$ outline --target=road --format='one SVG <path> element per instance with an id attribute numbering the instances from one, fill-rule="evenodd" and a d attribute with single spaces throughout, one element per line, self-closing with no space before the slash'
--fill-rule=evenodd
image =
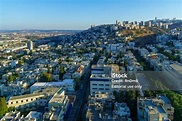
<path id="1" fill-rule="evenodd" d="M 86 95 L 87 91 L 87 88 L 89 91 L 88 87 L 89 89 L 89 81 L 91 72 L 90 68 L 88 68 L 85 73 L 84 79 L 83 80 L 83 84 L 82 82 L 83 86 L 82 89 L 78 90 L 76 95 L 76 99 L 74 103 L 73 107 L 71 111 L 71 113 L 68 119 L 68 121 L 76 121 L 78 117 L 79 117 L 83 114 L 82 113 L 84 106 L 84 99 L 88 97 Z"/>

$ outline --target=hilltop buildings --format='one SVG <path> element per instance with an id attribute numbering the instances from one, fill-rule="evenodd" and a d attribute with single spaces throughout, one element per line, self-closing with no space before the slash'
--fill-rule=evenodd
<path id="1" fill-rule="evenodd" d="M 174 59 L 176 57 L 180 57 L 177 55 L 182 55 L 179 51 L 181 47 L 181 41 L 177 37 L 180 37 L 180 33 L 178 30 L 174 30 L 170 33 L 157 36 L 157 41 L 152 41 L 157 43 L 141 47 L 138 42 L 132 41 L 132 39 L 139 38 L 139 35 L 146 36 L 150 36 L 152 27 L 163 29 L 166 24 L 166 30 L 167 28 L 168 22 L 163 22 L 157 19 L 153 20 L 138 22 L 137 21 L 131 22 L 127 21 L 121 22 L 117 21 L 116 24 L 103 25 L 99 26 L 92 26 L 92 28 L 70 36 L 60 36 L 51 38 L 47 38 L 33 41 L 36 47 L 33 46 L 33 42 L 28 39 L 25 41 L 6 41 L 1 44 L 0 49 L 1 54 L 0 59 L 0 96 L 6 96 L 8 107 L 15 107 L 16 111 L 7 113 L 2 119 L 23 120 L 35 120 L 39 121 L 43 120 L 47 121 L 54 120 L 64 120 L 66 112 L 73 109 L 68 110 L 68 107 L 74 108 L 74 113 L 70 116 L 78 119 L 78 114 L 85 110 L 85 113 L 87 120 L 123 120 L 130 121 L 130 110 L 132 113 L 130 102 L 124 101 L 117 102 L 113 95 L 113 91 L 119 92 L 120 89 L 111 87 L 114 83 L 112 81 L 112 73 L 118 73 L 127 72 L 129 76 L 133 79 L 139 80 L 137 87 L 140 83 L 144 87 L 140 91 L 141 96 L 145 95 L 144 91 L 150 87 L 148 82 L 152 79 L 146 77 L 143 71 L 160 71 L 160 75 L 166 78 L 172 85 L 176 84 L 175 88 L 179 87 L 181 90 L 181 64 Z M 155 119 L 163 121 L 172 120 L 172 116 L 174 112 L 173 108 L 163 96 L 153 98 L 142 98 L 138 99 L 139 117 L 146 121 Z M 44 82 L 42 75 L 46 73 L 50 78 L 49 82 Z M 22 117 L 18 111 L 22 112 L 25 111 L 30 114 L 28 114 Z M 171 35 L 176 36 L 177 40 L 171 40 Z M 87 100 L 89 105 L 84 106 L 87 108 L 82 107 Z M 172 60 L 167 55 L 168 53 L 172 55 Z M 164 48 L 164 52 L 160 52 L 160 48 Z M 180 78 L 172 78 L 172 75 Z M 89 99 L 87 96 L 87 91 L 89 94 Z M 69 100 L 72 95 L 72 101 Z M 27 47 L 25 45 L 28 40 Z M 29 50 L 35 50 L 30 52 Z M 140 74 L 136 74 L 140 71 Z M 41 112 L 39 109 L 41 107 Z"/>

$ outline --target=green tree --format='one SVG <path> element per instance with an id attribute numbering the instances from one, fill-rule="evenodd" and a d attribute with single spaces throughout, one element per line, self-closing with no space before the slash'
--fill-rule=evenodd
<path id="1" fill-rule="evenodd" d="M 9 107 L 8 109 L 8 113 L 9 112 L 15 111 L 15 107 Z"/>
<path id="2" fill-rule="evenodd" d="M 50 82 L 52 79 L 51 73 L 45 72 L 43 72 L 40 78 L 40 81 L 43 82 Z"/>
<path id="3" fill-rule="evenodd" d="M 152 92 L 150 90 L 146 90 L 145 93 L 145 97 L 149 97 L 153 96 Z"/>
<path id="4" fill-rule="evenodd" d="M 65 74 L 65 70 L 64 66 L 60 66 L 60 70 L 59 79 L 62 79 L 64 74 Z"/>
<path id="5" fill-rule="evenodd" d="M 2 117 L 7 111 L 8 113 L 8 108 L 6 102 L 5 97 L 1 97 L 0 100 L 0 117 Z"/>
<path id="6" fill-rule="evenodd" d="M 13 82 L 14 78 L 14 76 L 10 75 L 7 80 L 9 81 L 7 82 Z"/>

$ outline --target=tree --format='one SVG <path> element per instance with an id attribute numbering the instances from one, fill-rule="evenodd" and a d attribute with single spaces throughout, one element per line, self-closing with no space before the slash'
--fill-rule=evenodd
<path id="1" fill-rule="evenodd" d="M 8 108 L 6 102 L 5 97 L 1 97 L 0 100 L 0 117 L 2 117 L 7 111 L 8 113 Z"/>
<path id="2" fill-rule="evenodd" d="M 151 91 L 150 90 L 146 90 L 145 93 L 145 97 L 149 97 L 153 96 Z"/>
<path id="3" fill-rule="evenodd" d="M 40 78 L 40 81 L 43 82 L 50 82 L 52 79 L 51 73 L 45 72 L 43 72 Z"/>
<path id="4" fill-rule="evenodd" d="M 60 72 L 59 79 L 62 79 L 64 74 L 65 74 L 65 70 L 64 66 L 60 66 Z"/>
<path id="5" fill-rule="evenodd" d="M 58 63 L 61 64 L 62 63 L 62 59 L 60 58 L 59 57 Z"/>
<path id="6" fill-rule="evenodd" d="M 8 82 L 13 82 L 14 78 L 11 74 L 8 78 Z"/>
<path id="7" fill-rule="evenodd" d="M 0 79 L 2 79 L 2 75 L 0 75 Z"/>

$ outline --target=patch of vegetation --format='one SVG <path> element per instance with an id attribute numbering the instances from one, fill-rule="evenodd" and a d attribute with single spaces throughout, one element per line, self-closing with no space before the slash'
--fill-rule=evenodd
<path id="1" fill-rule="evenodd" d="M 159 53 L 163 54 L 169 58 L 169 60 L 177 61 L 180 62 L 180 55 L 178 52 L 177 56 L 175 56 L 175 52 L 173 49 L 172 53 L 170 53 L 166 51 L 165 50 L 163 47 L 160 47 L 156 46 L 157 50 L 158 48 Z M 168 44 L 170 44 L 169 42 Z"/>
<path id="2" fill-rule="evenodd" d="M 41 82 L 48 82 L 52 81 L 52 77 L 50 72 L 44 72 L 41 74 L 40 81 Z"/>
<path id="3" fill-rule="evenodd" d="M 8 107 L 7 106 L 5 97 L 0 97 L 0 117 L 1 117 L 8 112 Z"/>
<path id="4" fill-rule="evenodd" d="M 65 73 L 65 69 L 64 66 L 61 65 L 60 68 L 59 79 L 62 79 Z"/>
<path id="5" fill-rule="evenodd" d="M 156 96 L 156 94 L 166 94 L 166 95 L 169 99 L 170 100 L 172 105 L 174 108 L 174 121 L 178 121 L 182 119 L 182 114 L 181 116 L 182 112 L 182 95 L 177 93 L 174 91 L 170 90 L 167 88 L 160 82 L 156 80 L 151 80 L 155 83 L 155 87 L 159 87 L 161 89 L 156 91 L 146 90 L 145 92 L 145 96 L 147 97 Z"/>
<path id="6" fill-rule="evenodd" d="M 146 61 L 143 57 L 139 56 L 139 54 L 138 50 L 134 50 L 132 51 L 135 56 L 137 60 L 141 65 L 142 67 L 143 65 L 143 69 L 146 71 L 152 71 L 155 69 L 151 67 L 150 68 L 150 63 Z"/>
<path id="7" fill-rule="evenodd" d="M 11 75 L 7 78 L 8 82 L 13 82 L 15 80 L 13 79 L 20 78 L 20 74 L 17 72 L 13 72 L 12 75 Z"/>

